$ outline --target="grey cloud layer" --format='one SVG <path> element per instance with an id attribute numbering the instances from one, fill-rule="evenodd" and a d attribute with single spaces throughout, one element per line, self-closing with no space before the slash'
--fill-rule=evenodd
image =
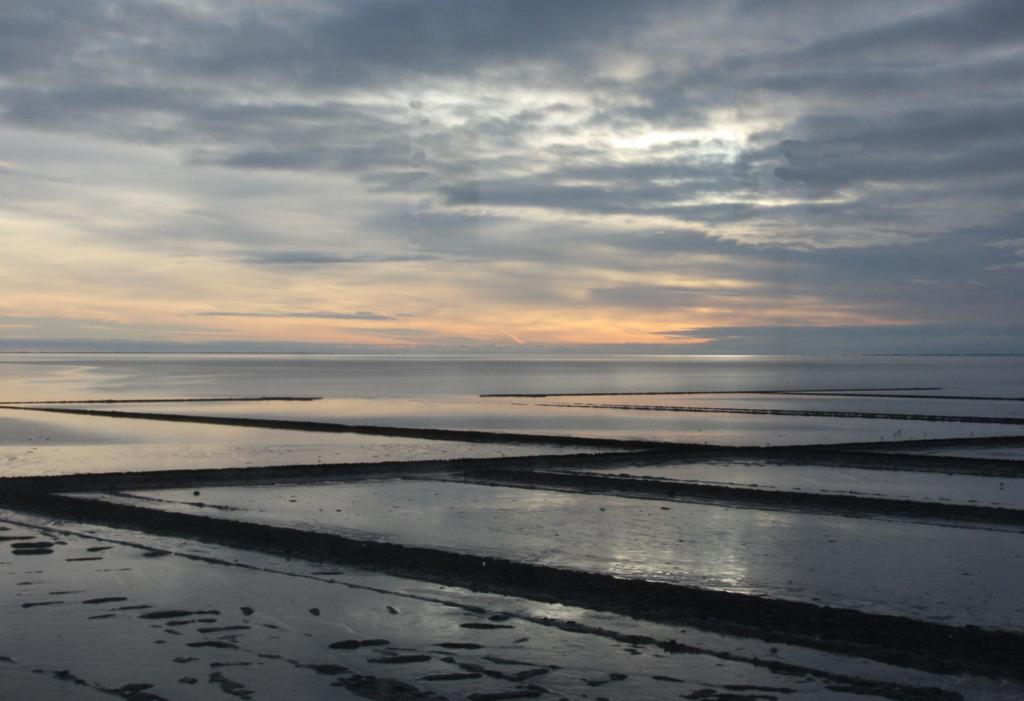
<path id="1" fill-rule="evenodd" d="M 0 116 L 8 129 L 151 145 L 173 154 L 183 168 L 294 189 L 294 208 L 332 203 L 319 232 L 272 222 L 211 224 L 207 236 L 223 246 L 212 253 L 251 265 L 304 267 L 463 259 L 486 263 L 514 261 L 533 264 L 537 276 L 556 276 L 566 266 L 606 271 L 587 284 L 579 304 L 686 311 L 713 303 L 757 306 L 747 293 L 606 280 L 618 273 L 701 273 L 749 282 L 767 308 L 772 298 L 805 297 L 898 320 L 961 322 L 989 314 L 1003 321 L 1024 322 L 1012 300 L 1022 298 L 1020 248 L 998 242 L 1021 240 L 1024 164 L 1024 8 L 1015 0 L 890 3 L 711 3 L 507 0 L 496 1 L 227 3 L 40 0 L 0 6 Z M 145 235 L 177 240 L 200 235 L 190 218 L 188 230 L 155 221 Z M 31 162 L 0 173 L 12 193 L 33 174 Z M 207 209 L 222 210 L 243 199 L 231 193 L 208 193 Z M 643 136 L 660 131 L 670 135 L 651 143 Z"/>

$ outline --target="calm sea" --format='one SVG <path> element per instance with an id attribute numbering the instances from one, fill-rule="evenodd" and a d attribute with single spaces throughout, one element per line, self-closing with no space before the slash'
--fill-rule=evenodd
<path id="1" fill-rule="evenodd" d="M 0 401 L 153 397 L 198 397 L 282 395 L 306 395 L 333 398 L 440 398 L 494 393 L 621 392 L 933 387 L 947 393 L 1024 396 L 1024 357 L 698 356 L 569 356 L 283 355 L 79 354 L 1 354 L 0 359 Z"/>

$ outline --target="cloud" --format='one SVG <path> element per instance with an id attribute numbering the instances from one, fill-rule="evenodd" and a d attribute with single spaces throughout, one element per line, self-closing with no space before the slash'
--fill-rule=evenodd
<path id="1" fill-rule="evenodd" d="M 336 303 L 415 316 L 426 340 L 500 337 L 494 319 L 516 337 L 645 343 L 655 331 L 684 323 L 743 328 L 765 324 L 951 325 L 983 318 L 1022 322 L 1019 249 L 1023 211 L 1024 110 L 1019 77 L 1024 67 L 1024 14 L 1013 0 L 830 3 L 543 2 L 538 0 L 325 3 L 318 0 L 237 3 L 40 0 L 0 5 L 0 235 L 17 241 L 0 261 L 3 298 L 17 312 L 46 318 L 68 301 L 148 335 L 154 314 L 168 330 L 182 317 L 204 316 L 204 330 L 271 333 L 275 313 L 201 313 L 214 298 L 223 309 L 331 309 Z"/>
<path id="2" fill-rule="evenodd" d="M 945 56 L 949 53 L 991 48 L 1003 44 L 1018 45 L 1024 24 L 1018 3 L 1013 0 L 982 0 L 974 2 L 961 3 L 937 12 L 922 12 L 898 21 L 819 40 L 799 53 L 802 57 L 823 60 L 849 61 L 852 57 L 877 62 L 891 61 L 894 56 L 913 56 L 918 60 L 938 55 Z"/>
<path id="3" fill-rule="evenodd" d="M 245 262 L 260 265 L 308 265 L 312 266 L 321 265 L 348 264 L 415 261 L 428 260 L 430 256 L 420 255 L 380 255 L 370 254 L 345 256 L 313 251 L 266 251 L 247 254 L 241 257 Z"/>
<path id="4" fill-rule="evenodd" d="M 1017 258 L 1024 258 L 1024 238 L 1018 239 L 1009 239 L 997 241 L 987 244 L 991 247 L 999 249 L 1011 249 Z M 988 266 L 987 271 L 997 271 L 1013 269 L 1024 269 L 1024 260 L 1018 260 L 1012 262 L 995 264 Z"/>
<path id="5" fill-rule="evenodd" d="M 312 311 L 308 312 L 245 312 L 223 311 L 207 311 L 196 313 L 195 316 L 229 318 L 233 317 L 242 318 L 317 319 L 373 321 L 395 321 L 396 317 L 383 315 L 370 311 L 345 312 Z"/>

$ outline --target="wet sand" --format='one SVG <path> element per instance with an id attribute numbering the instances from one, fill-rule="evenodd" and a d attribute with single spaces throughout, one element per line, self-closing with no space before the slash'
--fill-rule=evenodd
<path id="1" fill-rule="evenodd" d="M 547 444 L 522 444 L 494 441 L 469 444 L 464 441 L 340 431 L 268 430 L 259 426 L 177 421 L 126 421 L 106 416 L 0 409 L 0 474 L 8 477 L 45 475 L 215 469 L 251 466 L 336 464 L 462 458 L 483 458 L 596 451 L 594 447 Z"/>
<path id="2" fill-rule="evenodd" d="M 424 425 L 340 421 L 330 412 L 369 404 L 304 401 L 289 409 L 289 398 L 226 398 L 209 403 L 190 401 L 188 413 L 116 399 L 117 410 L 55 405 L 4 411 L 6 433 L 47 432 L 53 449 L 30 476 L 0 482 L 0 613 L 6 625 L 0 644 L 0 688 L 27 698 L 218 698 L 509 699 L 520 698 L 693 699 L 759 701 L 786 699 L 1018 699 L 1024 697 L 1024 607 L 1020 541 L 1024 524 L 1015 491 L 1003 497 L 994 484 L 1024 477 L 1022 461 L 935 455 L 925 451 L 1018 449 L 1020 435 L 966 436 L 977 427 L 942 429 L 942 441 L 890 441 L 769 447 L 697 445 L 656 439 L 672 431 L 637 431 L 645 440 L 619 440 L 600 427 L 592 435 L 484 430 Z M 108 459 L 108 474 L 44 475 L 64 447 L 71 461 L 79 447 L 133 449 L 116 436 L 138 431 L 253 432 L 263 441 L 296 437 L 278 463 L 212 461 L 183 450 L 184 469 L 162 470 L 160 460 L 139 450 L 144 472 L 125 472 Z M 773 409 L 750 435 L 761 438 L 787 422 L 805 422 L 810 435 L 868 435 L 864 431 L 820 433 L 820 421 L 845 415 L 790 417 Z M 350 448 L 338 463 L 287 459 L 325 441 Z M 514 414 L 504 408 L 453 402 L 448 409 L 494 411 L 499 424 Z M 950 393 L 948 404 L 1000 399 Z M 880 485 L 875 491 L 827 487 L 857 482 Z M 602 414 L 583 407 L 573 426 Z M 98 421 L 119 427 L 110 434 L 87 428 Z M 381 455 L 360 457 L 366 444 L 383 446 Z M 687 470 L 704 470 L 703 479 L 686 479 Z M 897 419 L 859 417 L 883 426 Z M 978 432 L 1015 431 L 983 424 Z"/>
<path id="3" fill-rule="evenodd" d="M 608 467 L 593 474 L 645 478 L 692 484 L 755 488 L 766 490 L 804 492 L 956 504 L 1024 508 L 1024 475 L 1014 478 L 936 473 L 924 479 L 913 471 L 895 470 L 884 471 L 846 467 L 842 470 L 830 469 L 825 465 L 806 464 L 799 465 L 767 460 L 740 459 L 692 461 L 640 466 Z"/>
<path id="4" fill-rule="evenodd" d="M 588 572 L 961 625 L 974 624 L 987 629 L 1009 629 L 1024 634 L 1024 556 L 1018 547 L 1023 533 L 866 518 L 854 519 L 841 515 L 746 508 L 733 504 L 674 503 L 666 500 L 408 478 L 311 485 L 203 488 L 197 496 L 192 489 L 152 490 L 90 496 L 106 505 L 140 506 L 169 514 L 198 516 L 298 531 L 337 535 L 358 542 L 384 542 L 444 553 L 460 553 L 552 568 Z M 985 577 L 997 563 L 1005 574 L 999 578 Z M 899 539 L 900 549 L 887 547 Z"/>
<path id="5" fill-rule="evenodd" d="M 53 405 L 18 408 L 61 409 L 135 415 L 173 415 L 178 422 L 185 416 L 301 423 L 322 427 L 323 423 L 372 429 L 436 431 L 465 431 L 477 438 L 479 433 L 524 434 L 531 440 L 558 440 L 567 437 L 604 441 L 604 446 L 611 446 L 610 440 L 638 443 L 672 443 L 746 446 L 755 445 L 802 445 L 988 436 L 1024 433 L 1022 427 L 997 423 L 963 423 L 951 421 L 922 421 L 887 418 L 855 418 L 839 421 L 830 413 L 793 416 L 769 412 L 755 414 L 712 412 L 637 411 L 628 409 L 591 408 L 572 403 L 553 406 L 542 400 L 463 398 L 448 397 L 436 400 L 335 398 L 309 402 L 259 401 L 176 404 L 118 404 L 108 408 L 98 405 Z M 1002 402 L 990 410 L 995 416 L 1014 413 L 999 410 L 1024 411 L 1010 402 Z M 758 401 L 757 396 L 731 402 L 741 407 Z M 975 406 L 958 413 L 973 417 Z M 781 406 L 803 403 L 794 398 Z M 720 404 L 723 400 L 709 401 L 705 404 Z M 900 410 L 899 417 L 912 413 Z M 768 406 L 780 404 L 774 399 Z"/>
<path id="6" fill-rule="evenodd" d="M 589 474 L 562 470 L 511 471 L 506 469 L 487 469 L 460 476 L 461 481 L 487 485 L 498 485 L 552 489 L 579 493 L 612 495 L 688 503 L 721 504 L 725 505 L 813 513 L 837 514 L 856 517 L 875 517 L 987 528 L 1005 528 L 1018 531 L 1024 530 L 1024 511 L 1016 505 L 984 505 L 890 498 L 861 494 L 840 494 L 821 491 L 794 491 L 638 477 L 630 475 Z"/>
<path id="7" fill-rule="evenodd" d="M 488 595 L 353 570 L 107 528 L 73 526 L 49 527 L 33 517 L 0 512 L 0 533 L 9 538 L 0 557 L 5 635 L 0 644 L 0 681 L 7 692 L 21 698 L 97 698 L 154 699 L 281 698 L 469 699 L 560 698 L 654 699 L 661 698 L 748 699 L 955 699 L 965 689 L 976 698 L 1003 699 L 1024 689 L 1014 681 L 1001 685 L 980 677 L 911 672 L 851 658 L 653 624 L 512 597 Z M 47 552 L 27 555 L 30 545 Z"/>

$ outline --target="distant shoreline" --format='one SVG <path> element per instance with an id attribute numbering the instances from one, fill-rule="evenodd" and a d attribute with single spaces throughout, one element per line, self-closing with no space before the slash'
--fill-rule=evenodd
<path id="1" fill-rule="evenodd" d="M 246 356 L 261 355 L 331 356 L 366 355 L 413 356 L 445 356 L 458 355 L 486 357 L 500 355 L 541 356 L 586 355 L 595 357 L 610 356 L 621 356 L 710 357 L 911 357 L 1024 357 L 1024 353 L 787 353 L 756 353 L 746 354 L 724 353 L 682 353 L 626 352 L 622 351 L 606 352 L 572 349 L 527 351 L 508 349 L 488 351 L 468 350 L 444 350 L 434 351 L 388 350 L 377 349 L 370 351 L 302 351 L 294 350 L 266 351 L 154 350 L 0 350 L 0 355 L 221 355 Z"/>

